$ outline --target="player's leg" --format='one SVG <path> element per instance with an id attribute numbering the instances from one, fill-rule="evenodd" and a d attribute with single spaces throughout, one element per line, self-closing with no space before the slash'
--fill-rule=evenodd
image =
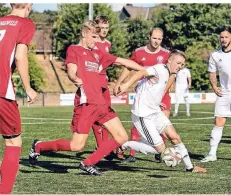
<path id="1" fill-rule="evenodd" d="M 2 134 L 5 141 L 5 152 L 4 152 L 2 161 L 1 166 L 1 177 L 0 190 L 0 194 L 10 194 L 13 188 L 14 183 L 16 178 L 19 167 L 19 163 L 21 148 L 22 140 L 20 135 L 21 133 L 21 125 L 20 116 L 17 104 L 15 101 L 8 100 L 4 98 L 0 98 L 0 124 L 1 122 L 0 130 L 0 134 Z"/>
<path id="2" fill-rule="evenodd" d="M 117 148 L 121 145 L 128 140 L 128 136 L 119 118 L 118 118 L 113 110 L 108 110 L 108 106 L 106 109 L 102 107 L 101 108 L 102 113 L 106 113 L 103 117 L 99 117 L 99 119 L 98 121 L 106 127 L 113 137 L 102 143 L 102 145 L 93 153 L 85 159 L 82 163 L 82 165 L 87 166 L 93 166 L 98 162 L 106 155 Z M 102 116 L 102 114 L 99 115 Z"/>
<path id="3" fill-rule="evenodd" d="M 98 147 L 102 144 L 103 140 L 102 135 L 102 126 L 101 126 L 97 124 L 93 124 L 92 128 L 96 141 L 97 147 Z"/>
<path id="4" fill-rule="evenodd" d="M 186 116 L 188 116 L 189 118 L 190 114 L 190 109 L 189 96 L 188 88 L 186 89 L 185 90 L 184 97 L 186 108 Z"/>
<path id="5" fill-rule="evenodd" d="M 140 136 L 139 133 L 134 125 L 133 126 L 131 129 L 130 140 L 131 141 L 138 141 L 140 140 Z M 131 149 L 129 153 L 129 156 L 125 159 L 123 161 L 124 163 L 131 162 L 135 162 L 136 160 L 135 156 L 136 152 L 136 150 Z"/>
<path id="6" fill-rule="evenodd" d="M 173 118 L 174 117 L 178 115 L 179 106 L 179 104 L 181 97 L 181 92 L 180 91 L 176 89 L 175 94 L 175 101 L 176 99 L 175 105 L 175 109 L 173 114 Z"/>
<path id="7" fill-rule="evenodd" d="M 226 121 L 226 117 L 230 117 L 231 116 L 230 105 L 229 95 L 224 95 L 221 97 L 217 97 L 217 99 L 215 105 L 215 109 L 214 114 L 216 118 L 215 119 L 215 124 L 211 132 L 210 141 L 210 150 L 208 154 L 209 155 L 206 155 L 204 159 L 201 160 L 201 162 L 206 162 L 213 161 L 217 160 L 217 155 L 216 155 L 218 147 L 219 144 L 222 137 L 223 131 Z"/>
<path id="8" fill-rule="evenodd" d="M 82 105 L 74 108 L 74 112 L 71 125 L 71 129 L 73 133 L 71 140 L 67 140 L 61 139 L 50 141 L 43 141 L 35 140 L 33 141 L 31 150 L 29 154 L 29 161 L 31 165 L 35 165 L 41 152 L 48 151 L 80 151 L 84 148 L 88 135 L 90 128 L 95 120 L 96 114 L 95 115 L 94 110 L 95 109 L 90 106 L 84 104 Z"/>
<path id="9" fill-rule="evenodd" d="M 180 156 L 183 163 L 185 167 L 185 170 L 191 172 L 195 172 L 202 173 L 206 172 L 206 169 L 195 166 L 195 168 L 192 163 L 187 150 L 185 146 L 181 140 L 180 136 L 179 136 L 172 125 L 169 125 L 171 126 L 167 126 L 164 130 L 164 134 L 165 133 L 169 141 L 172 143 L 175 150 L 176 154 Z"/>

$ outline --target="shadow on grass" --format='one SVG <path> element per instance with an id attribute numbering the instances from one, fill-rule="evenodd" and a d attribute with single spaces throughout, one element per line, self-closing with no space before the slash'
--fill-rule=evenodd
<path id="1" fill-rule="evenodd" d="M 231 140 L 225 140 L 223 139 L 219 142 L 222 143 L 227 144 L 231 144 Z M 203 139 L 200 141 L 210 142 L 210 139 Z M 223 136 L 225 137 L 221 137 L 224 138 L 229 136 Z"/>
<path id="2" fill-rule="evenodd" d="M 169 178 L 169 176 L 161 175 L 146 175 L 149 177 L 154 178 L 158 178 L 162 179 Z"/>

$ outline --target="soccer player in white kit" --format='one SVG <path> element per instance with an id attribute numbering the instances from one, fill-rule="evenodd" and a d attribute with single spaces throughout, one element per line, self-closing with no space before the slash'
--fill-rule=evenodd
<path id="1" fill-rule="evenodd" d="M 186 116 L 190 117 L 190 112 L 189 95 L 189 90 L 191 87 L 191 74 L 189 69 L 185 67 L 184 66 L 181 70 L 180 69 L 176 75 L 175 90 L 176 103 L 175 104 L 175 111 L 173 114 L 174 117 L 178 115 L 179 102 L 183 96 L 186 106 Z"/>
<path id="2" fill-rule="evenodd" d="M 160 109 L 160 104 L 170 75 L 178 72 L 180 68 L 184 65 L 185 61 L 185 54 L 178 50 L 174 50 L 170 53 L 167 64 L 159 64 L 140 71 L 133 75 L 129 80 L 129 81 L 121 85 L 120 86 L 118 95 L 120 95 L 127 91 L 130 86 L 137 81 L 142 79 L 138 85 L 136 92 L 137 93 L 131 110 L 132 114 L 132 120 L 139 133 L 141 136 L 141 141 L 129 141 L 122 145 L 123 150 L 129 148 L 146 154 L 151 153 L 156 154 L 164 152 L 166 148 L 160 135 L 161 133 L 165 135 L 171 142 L 176 152 L 180 157 L 185 166 L 185 171 L 198 172 L 203 173 L 207 170 L 199 167 L 193 166 L 185 146 L 182 142 L 180 136 L 176 132 L 170 121 Z"/>
<path id="3" fill-rule="evenodd" d="M 203 162 L 216 161 L 217 157 L 216 153 L 222 136 L 223 129 L 225 125 L 227 117 L 231 117 L 231 67 L 230 69 L 231 61 L 231 27 L 225 27 L 221 30 L 220 37 L 221 48 L 211 53 L 209 61 L 209 65 L 208 69 L 210 76 L 210 82 L 215 93 L 216 93 L 217 97 L 215 104 L 214 117 L 215 115 L 215 124 L 212 130 L 210 140 L 210 150 L 208 154 L 200 161 Z M 219 77 L 220 87 L 217 86 L 217 82 L 216 73 L 219 72 Z"/>

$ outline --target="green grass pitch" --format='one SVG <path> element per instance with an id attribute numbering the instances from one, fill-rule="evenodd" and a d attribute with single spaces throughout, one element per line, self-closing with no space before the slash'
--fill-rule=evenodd
<path id="1" fill-rule="evenodd" d="M 124 164 L 117 160 L 110 162 L 103 160 L 97 165 L 105 172 L 104 176 L 99 177 L 89 176 L 84 174 L 78 169 L 79 163 L 82 159 L 88 156 L 95 148 L 95 140 L 91 132 L 84 150 L 76 155 L 74 152 L 60 152 L 47 154 L 39 157 L 39 164 L 35 167 L 30 167 L 28 163 L 28 154 L 32 141 L 36 138 L 44 141 L 62 138 L 67 139 L 71 137 L 71 132 L 69 128 L 72 115 L 72 107 L 26 107 L 20 108 L 22 120 L 23 136 L 23 144 L 20 164 L 20 168 L 13 192 L 15 194 L 78 194 L 82 193 L 101 194 L 226 194 L 231 193 L 231 122 L 228 120 L 218 152 L 218 161 L 210 163 L 203 164 L 199 162 L 200 158 L 208 152 L 210 132 L 213 126 L 213 105 L 191 105 L 191 117 L 185 117 L 184 106 L 181 106 L 179 116 L 171 119 L 176 129 L 189 151 L 194 164 L 207 168 L 208 173 L 202 175 L 184 172 L 182 164 L 174 168 L 167 167 L 162 163 L 156 163 L 152 155 L 137 154 L 137 159 L 136 163 Z M 131 120 L 130 115 L 130 106 L 113 106 L 130 135 Z M 1 158 L 3 153 L 3 143 L 1 140 Z"/>

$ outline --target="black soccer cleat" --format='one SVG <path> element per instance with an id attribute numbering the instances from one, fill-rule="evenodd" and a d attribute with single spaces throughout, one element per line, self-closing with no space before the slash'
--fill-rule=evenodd
<path id="1" fill-rule="evenodd" d="M 31 151 L 30 149 L 29 156 L 29 161 L 30 165 L 34 166 L 35 165 L 37 164 L 38 158 L 40 154 L 35 152 L 35 148 L 36 144 L 40 142 L 38 139 L 35 139 L 32 144 Z"/>
<path id="2" fill-rule="evenodd" d="M 136 158 L 133 156 L 129 155 L 127 158 L 122 161 L 122 163 L 132 163 L 136 161 Z"/>
<path id="3" fill-rule="evenodd" d="M 159 163 L 163 162 L 162 161 L 161 157 L 161 153 L 159 154 L 155 154 L 155 160 Z"/>
<path id="4" fill-rule="evenodd" d="M 82 171 L 86 172 L 88 175 L 95 176 L 102 176 L 103 174 L 104 173 L 100 171 L 99 168 L 93 165 L 89 166 L 84 165 L 84 164 L 81 160 L 79 167 Z"/>
<path id="5" fill-rule="evenodd" d="M 111 153 L 107 155 L 103 158 L 109 161 L 112 161 L 116 156 L 114 152 L 112 152 L 114 151 L 110 152 Z"/>

